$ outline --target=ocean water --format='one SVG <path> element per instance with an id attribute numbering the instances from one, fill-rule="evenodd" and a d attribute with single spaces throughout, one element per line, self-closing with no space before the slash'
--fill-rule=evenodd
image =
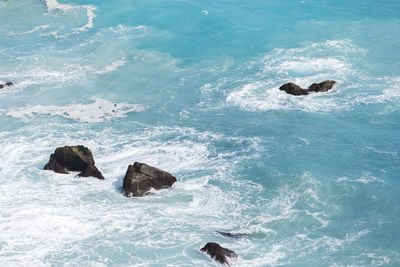
<path id="1" fill-rule="evenodd" d="M 9 266 L 220 266 L 199 250 L 206 242 L 217 242 L 240 255 L 231 265 L 238 266 L 400 266 L 400 2 L 396 0 L 371 1 L 309 0 L 200 1 L 196 0 L 145 1 L 47 0 L 0 0 L 0 83 L 12 81 L 16 86 L 0 89 L 0 265 Z M 104 181 L 41 170 L 57 146 L 84 144 L 92 150 L 96 164 L 106 177 Z M 123 178 L 128 165 L 136 161 L 158 167 L 174 174 L 178 180 L 171 189 L 156 191 L 143 198 L 125 198 L 121 192 Z M 330 92 L 294 97 L 277 89 L 285 82 L 294 82 L 304 87 L 328 79 L 337 80 L 337 85 Z M 237 239 L 220 236 L 216 231 L 248 234 Z"/>

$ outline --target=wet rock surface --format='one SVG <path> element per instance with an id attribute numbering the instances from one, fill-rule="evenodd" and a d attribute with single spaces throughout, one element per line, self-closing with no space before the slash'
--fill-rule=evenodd
<path id="1" fill-rule="evenodd" d="M 308 95 L 308 91 L 293 83 L 287 83 L 283 85 L 279 88 L 279 89 L 286 92 L 286 93 L 298 96 L 301 95 Z"/>
<path id="2" fill-rule="evenodd" d="M 159 189 L 168 188 L 172 186 L 176 182 L 176 178 L 169 173 L 165 171 L 159 169 L 148 165 L 144 163 L 135 162 L 133 165 L 129 165 L 123 183 L 123 189 L 125 196 L 129 197 L 133 196 L 136 197 L 140 197 L 146 194 L 152 188 L 159 190 Z"/>
<path id="3" fill-rule="evenodd" d="M 91 176 L 100 179 L 104 179 L 102 173 L 96 168 L 92 153 L 88 148 L 81 145 L 77 146 L 70 146 L 58 147 L 53 154 L 51 154 L 49 161 L 44 167 L 45 170 L 52 170 L 58 173 L 68 173 L 71 171 L 79 171 L 78 176 L 85 177 Z"/>
<path id="4" fill-rule="evenodd" d="M 286 92 L 286 93 L 297 96 L 303 95 L 307 95 L 311 92 L 325 92 L 331 89 L 336 83 L 336 81 L 330 80 L 326 80 L 320 83 L 314 83 L 309 86 L 308 89 L 304 89 L 297 85 L 293 83 L 287 83 L 281 86 L 279 89 Z"/>
<path id="5" fill-rule="evenodd" d="M 311 92 L 325 92 L 331 89 L 336 83 L 336 81 L 331 80 L 327 80 L 320 83 L 313 83 L 313 84 L 309 86 L 308 91 Z"/>
<path id="6" fill-rule="evenodd" d="M 217 243 L 212 242 L 208 242 L 202 249 L 201 247 L 201 251 L 205 252 L 211 256 L 211 258 L 212 258 L 222 264 L 226 264 L 229 265 L 229 259 L 236 258 L 237 254 L 233 251 L 226 248 L 222 247 Z"/>

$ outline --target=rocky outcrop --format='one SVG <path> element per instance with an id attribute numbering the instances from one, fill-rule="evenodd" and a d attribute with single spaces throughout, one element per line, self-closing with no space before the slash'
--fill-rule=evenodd
<path id="1" fill-rule="evenodd" d="M 210 255 L 211 257 L 222 264 L 225 264 L 229 265 L 229 261 L 228 260 L 232 258 L 236 258 L 237 256 L 235 252 L 226 248 L 221 247 L 218 243 L 210 242 L 200 249 Z"/>
<path id="2" fill-rule="evenodd" d="M 320 83 L 313 83 L 313 84 L 309 86 L 308 91 L 311 92 L 325 92 L 331 89 L 336 83 L 336 81 L 331 80 L 327 80 Z"/>
<path id="3" fill-rule="evenodd" d="M 87 177 L 91 176 L 95 177 L 99 179 L 104 179 L 102 173 L 96 168 L 92 153 L 88 148 L 81 145 L 77 146 L 70 146 L 58 147 L 53 154 L 51 154 L 49 162 L 44 166 L 44 170 L 52 170 L 58 173 L 69 173 L 69 171 L 79 171 L 78 176 Z"/>
<path id="4" fill-rule="evenodd" d="M 307 88 L 309 89 L 304 89 L 297 85 L 293 83 L 287 83 L 281 86 L 279 89 L 284 91 L 289 94 L 295 95 L 296 96 L 303 95 L 307 95 L 311 92 L 325 92 L 331 89 L 336 83 L 336 81 L 331 80 L 327 80 L 320 83 L 314 83 Z"/>
<path id="5" fill-rule="evenodd" d="M 293 83 L 287 83 L 283 85 L 278 89 L 285 91 L 286 93 L 298 96 L 301 95 L 308 95 L 308 91 Z"/>
<path id="6" fill-rule="evenodd" d="M 152 167 L 146 164 L 142 163 L 135 162 L 133 165 L 129 165 L 125 176 L 123 182 L 123 189 L 125 196 L 129 197 L 133 196 L 136 197 L 140 197 L 144 195 L 152 188 L 159 190 L 159 189 L 171 187 L 176 181 L 176 178 L 169 173 L 154 167 Z"/>
<path id="7" fill-rule="evenodd" d="M 12 86 L 15 85 L 11 82 L 8 82 L 4 84 L 0 84 L 0 89 L 4 89 L 3 88 L 8 86 Z"/>

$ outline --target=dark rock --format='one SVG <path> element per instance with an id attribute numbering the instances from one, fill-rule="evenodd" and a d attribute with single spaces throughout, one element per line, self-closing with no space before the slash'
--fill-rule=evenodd
<path id="1" fill-rule="evenodd" d="M 237 238 L 235 239 L 240 238 L 246 236 L 248 236 L 248 234 L 244 233 L 233 233 L 227 232 L 217 231 L 215 232 L 223 236 L 231 238 Z"/>
<path id="2" fill-rule="evenodd" d="M 293 83 L 287 83 L 283 85 L 278 89 L 285 91 L 286 93 L 291 94 L 296 96 L 303 95 L 308 95 L 308 91 Z"/>
<path id="3" fill-rule="evenodd" d="M 11 82 L 8 82 L 4 84 L 0 84 L 0 89 L 4 89 L 3 88 L 8 86 L 12 86 L 15 85 Z"/>
<path id="4" fill-rule="evenodd" d="M 169 173 L 146 164 L 142 163 L 135 162 L 133 165 L 129 165 L 123 183 L 123 189 L 125 196 L 129 197 L 131 196 L 138 197 L 142 196 L 152 188 L 157 189 L 167 188 L 172 186 L 172 184 L 176 182 L 176 178 Z"/>
<path id="5" fill-rule="evenodd" d="M 309 92 L 325 92 L 331 89 L 336 83 L 336 81 L 330 80 L 326 80 L 320 83 L 314 83 L 310 85 L 308 89 L 304 89 L 297 85 L 293 83 L 287 83 L 281 86 L 279 89 L 284 91 L 289 94 L 296 95 L 294 96 L 304 95 L 308 95 Z"/>
<path id="6" fill-rule="evenodd" d="M 91 176 L 96 177 L 99 179 L 104 179 L 102 173 L 95 167 L 95 163 L 93 158 L 92 153 L 89 149 L 81 145 L 79 146 L 66 146 L 57 148 L 53 154 L 51 154 L 49 162 L 44 166 L 44 170 L 52 170 L 58 173 L 69 173 L 69 171 L 79 171 L 78 176 L 87 177 Z"/>
<path id="7" fill-rule="evenodd" d="M 208 242 L 202 249 L 201 247 L 201 251 L 203 251 L 210 255 L 211 257 L 222 264 L 226 264 L 229 265 L 228 258 L 236 258 L 237 256 L 235 252 L 226 248 L 221 247 L 219 244 L 212 242 Z"/>
<path id="8" fill-rule="evenodd" d="M 313 83 L 313 84 L 309 86 L 308 91 L 311 92 L 325 92 L 329 90 L 335 85 L 336 81 L 330 80 L 326 80 L 320 83 Z"/>

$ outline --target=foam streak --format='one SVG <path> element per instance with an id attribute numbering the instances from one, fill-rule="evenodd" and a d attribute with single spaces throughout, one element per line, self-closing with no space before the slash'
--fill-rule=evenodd
<path id="1" fill-rule="evenodd" d="M 45 0 L 46 4 L 47 7 L 49 11 L 58 10 L 56 9 L 61 10 L 65 12 L 68 11 L 75 9 L 81 8 L 85 8 L 87 10 L 86 15 L 87 13 L 88 20 L 87 24 L 79 28 L 75 29 L 77 31 L 86 31 L 94 26 L 93 21 L 96 16 L 94 12 L 96 8 L 90 5 L 73 6 L 71 5 L 58 3 L 57 0 Z"/>

